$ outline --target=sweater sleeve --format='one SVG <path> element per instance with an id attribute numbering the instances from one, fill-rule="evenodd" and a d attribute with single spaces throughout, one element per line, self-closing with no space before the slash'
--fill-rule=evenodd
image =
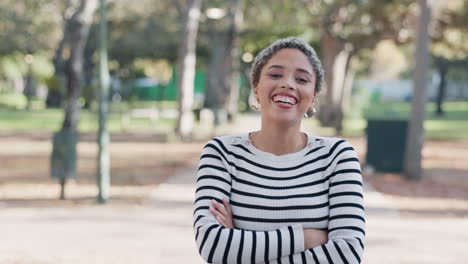
<path id="1" fill-rule="evenodd" d="M 299 224 L 290 226 L 286 226 L 276 230 L 266 231 L 254 231 L 239 229 L 226 228 L 219 224 L 215 218 L 209 211 L 210 201 L 213 199 L 221 203 L 223 199 L 229 202 L 231 189 L 231 177 L 226 150 L 221 147 L 217 141 L 212 140 L 207 144 L 203 150 L 200 158 L 197 179 L 193 218 L 194 224 L 195 239 L 199 252 L 203 259 L 209 263 L 261 263 L 287 256 L 297 254 L 304 251 L 304 240 L 303 227 Z"/>
<path id="2" fill-rule="evenodd" d="M 329 189 L 329 222 L 328 226 L 329 240 L 326 244 L 305 251 L 305 257 L 310 261 L 306 263 L 360 263 L 364 249 L 365 225 L 365 213 L 363 203 L 363 195 L 362 180 L 359 161 L 357 157 L 356 153 L 350 144 L 346 142 L 341 150 L 335 167 L 330 176 Z"/>

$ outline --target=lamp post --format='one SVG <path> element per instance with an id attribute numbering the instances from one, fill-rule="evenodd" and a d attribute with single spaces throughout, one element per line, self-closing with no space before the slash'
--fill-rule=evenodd
<path id="1" fill-rule="evenodd" d="M 99 97 L 99 120 L 98 143 L 99 147 L 98 158 L 98 165 L 97 178 L 99 190 L 98 199 L 98 203 L 106 203 L 109 197 L 110 181 L 110 160 L 108 151 L 109 139 L 109 135 L 106 127 L 108 112 L 109 88 L 108 55 L 107 57 L 107 32 L 106 9 L 106 0 L 100 0 L 100 14 L 99 37 L 99 77 L 100 82 Z"/>

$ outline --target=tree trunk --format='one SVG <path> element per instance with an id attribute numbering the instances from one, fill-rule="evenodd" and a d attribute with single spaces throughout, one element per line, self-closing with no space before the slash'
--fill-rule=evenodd
<path id="1" fill-rule="evenodd" d="M 76 7 L 72 4 L 70 0 L 66 0 L 65 9 L 63 13 L 63 35 L 61 40 L 58 45 L 53 58 L 53 63 L 55 71 L 55 75 L 60 85 L 60 90 L 49 90 L 47 96 L 46 102 L 54 102 L 46 107 L 56 107 L 61 105 L 62 95 L 61 91 L 66 85 L 66 59 L 70 58 L 64 58 L 64 50 L 68 47 L 69 41 L 69 34 L 68 25 L 71 18 L 71 14 L 76 13 Z"/>
<path id="2" fill-rule="evenodd" d="M 238 35 L 239 28 L 243 18 L 242 7 L 242 0 L 233 0 L 233 4 L 230 9 L 229 16 L 230 25 L 229 26 L 227 37 L 226 72 L 226 84 L 229 90 L 228 98 L 226 104 L 226 108 L 228 115 L 228 120 L 232 122 L 235 118 L 238 112 L 238 107 L 240 83 L 239 81 L 240 73 L 239 74 L 240 66 L 240 53 Z"/>
<path id="3" fill-rule="evenodd" d="M 335 127 L 336 135 L 338 136 L 342 134 L 343 126 L 344 114 L 350 110 L 351 98 L 352 87 L 354 79 L 355 73 L 351 65 L 352 55 L 349 55 L 347 59 L 346 65 L 345 76 L 343 82 L 342 90 L 340 98 L 340 109 L 339 114 L 337 118 Z"/>
<path id="4" fill-rule="evenodd" d="M 193 115 L 192 110 L 194 98 L 194 86 L 196 59 L 196 45 L 200 12 L 201 0 L 190 0 L 188 6 L 186 18 L 182 34 L 179 48 L 177 88 L 178 88 L 178 95 L 179 113 L 176 132 L 181 139 L 186 140 L 190 138 L 193 128 Z"/>
<path id="5" fill-rule="evenodd" d="M 422 176 L 422 150 L 424 139 L 424 129 L 423 124 L 425 117 L 426 89 L 429 58 L 428 46 L 429 44 L 429 35 L 428 30 L 431 19 L 431 12 L 427 0 L 418 0 L 420 9 L 420 13 L 418 22 L 416 56 L 416 66 L 414 78 L 414 82 L 411 119 L 408 127 L 404 169 L 405 174 L 409 179 L 416 180 L 420 179 Z"/>
<path id="6" fill-rule="evenodd" d="M 217 126 L 223 123 L 227 120 L 227 114 L 224 107 L 227 97 L 226 95 L 228 91 L 225 85 L 224 79 L 223 62 L 223 58 L 226 52 L 225 43 L 225 38 L 219 30 L 217 30 L 216 25 L 213 25 L 212 33 L 213 47 L 210 58 L 207 82 L 205 93 L 204 107 L 210 109 L 214 115 L 214 125 Z"/>
<path id="7" fill-rule="evenodd" d="M 341 133 L 343 116 L 343 108 L 342 110 L 346 76 L 352 47 L 350 46 L 345 46 L 340 40 L 329 33 L 325 32 L 321 40 L 321 47 L 325 73 L 325 82 L 326 86 L 325 91 L 325 102 L 322 103 L 319 110 L 318 118 L 323 126 L 330 126 L 336 129 L 337 133 Z"/>
<path id="8" fill-rule="evenodd" d="M 446 85 L 446 76 L 448 69 L 447 65 L 444 61 L 440 61 L 437 63 L 437 67 L 439 72 L 440 82 L 438 87 L 438 91 L 436 103 L 437 103 L 436 115 L 439 116 L 443 116 L 444 114 L 443 107 L 443 103 L 445 95 Z"/>
<path id="9" fill-rule="evenodd" d="M 26 110 L 31 110 L 32 106 L 32 99 L 36 94 L 36 89 L 33 75 L 32 71 L 32 67 L 31 63 L 28 63 L 28 71 L 27 73 L 25 85 L 23 93 L 26 96 L 27 100 Z"/>
<path id="10" fill-rule="evenodd" d="M 63 122 L 62 129 L 67 129 L 76 130 L 78 125 L 80 108 L 78 102 L 81 92 L 81 87 L 83 75 L 83 54 L 94 12 L 97 7 L 97 0 L 81 0 L 80 5 L 76 13 L 72 16 L 68 22 L 68 28 L 70 51 L 70 57 L 67 64 L 67 92 L 65 110 L 65 117 Z"/>

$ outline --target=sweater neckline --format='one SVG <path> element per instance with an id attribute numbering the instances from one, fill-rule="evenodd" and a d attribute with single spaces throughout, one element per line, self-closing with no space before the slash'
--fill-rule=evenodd
<path id="1" fill-rule="evenodd" d="M 250 136 L 253 132 L 249 132 L 242 135 L 243 142 L 245 147 L 251 151 L 254 155 L 263 159 L 270 160 L 276 162 L 287 162 L 299 159 L 305 156 L 307 152 L 315 147 L 315 136 L 306 132 L 305 134 L 307 137 L 307 142 L 306 146 L 302 149 L 296 152 L 282 155 L 278 155 L 268 152 L 263 151 L 255 147 L 252 143 Z"/>

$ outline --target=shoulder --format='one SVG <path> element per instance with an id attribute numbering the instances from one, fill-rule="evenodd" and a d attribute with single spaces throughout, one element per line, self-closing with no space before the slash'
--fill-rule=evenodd
<path id="1" fill-rule="evenodd" d="M 211 144 L 214 144 L 220 146 L 224 146 L 226 147 L 232 145 L 238 144 L 242 142 L 242 141 L 245 137 L 245 135 L 241 134 L 239 135 L 227 135 L 219 136 L 215 137 L 208 141 L 208 142 L 205 146 L 205 147 Z"/>
<path id="2" fill-rule="evenodd" d="M 335 137 L 323 137 L 317 136 L 316 139 L 316 145 L 319 146 L 329 149 L 329 153 L 333 156 L 357 156 L 356 152 L 353 146 L 346 140 L 341 138 Z"/>
<path id="3" fill-rule="evenodd" d="M 324 146 L 332 148 L 333 147 L 337 148 L 338 147 L 349 147 L 353 148 L 353 146 L 346 140 L 341 138 L 335 137 L 328 137 L 316 136 L 315 139 L 316 143 L 318 143 L 318 145 Z"/>
<path id="4" fill-rule="evenodd" d="M 219 136 L 215 137 L 208 141 L 206 145 L 204 147 L 204 152 L 208 149 L 214 150 L 220 154 L 230 154 L 234 152 L 235 148 L 241 144 L 246 140 L 247 136 L 243 134 L 238 134 L 240 135 L 229 135 Z"/>

